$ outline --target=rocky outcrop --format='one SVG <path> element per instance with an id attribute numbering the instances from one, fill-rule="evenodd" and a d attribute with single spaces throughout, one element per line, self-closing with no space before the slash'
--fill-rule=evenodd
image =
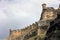
<path id="1" fill-rule="evenodd" d="M 46 7 L 46 4 L 42 4 L 42 8 L 43 8 L 40 20 L 36 22 L 31 25 L 26 27 L 27 28 L 22 29 L 12 30 L 10 30 L 10 34 L 8 38 L 6 39 L 11 40 L 60 40 L 60 5 L 58 9 L 54 9 L 53 7 Z"/>

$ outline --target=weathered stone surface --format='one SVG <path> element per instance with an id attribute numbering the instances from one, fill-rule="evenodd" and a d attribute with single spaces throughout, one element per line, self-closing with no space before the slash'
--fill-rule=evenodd
<path id="1" fill-rule="evenodd" d="M 36 22 L 29 26 L 24 29 L 12 30 L 10 30 L 10 34 L 8 38 L 6 39 L 11 40 L 60 40 L 60 5 L 58 9 L 54 9 L 53 7 L 46 7 L 46 4 L 44 4 L 42 5 L 43 9 L 40 20 L 37 22 Z"/>

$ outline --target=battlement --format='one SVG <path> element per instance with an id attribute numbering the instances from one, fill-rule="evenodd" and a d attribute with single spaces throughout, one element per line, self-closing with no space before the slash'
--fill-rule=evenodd
<path id="1" fill-rule="evenodd" d="M 33 30 L 33 29 L 37 28 L 38 25 L 38 22 L 36 22 L 29 26 L 25 27 L 24 29 L 10 30 L 10 35 L 12 35 L 12 34 L 15 35 L 15 34 L 18 34 L 19 35 L 19 34 L 22 35 L 26 30 Z M 52 13 L 53 16 L 53 12 L 56 15 L 56 10 L 53 7 L 46 7 L 46 4 L 45 3 L 42 4 L 42 8 L 43 8 L 43 10 L 41 15 L 41 19 L 44 19 L 44 18 L 46 14 L 49 14 Z M 60 9 L 60 5 L 59 5 L 58 9 Z M 54 17 L 56 17 L 55 15 Z M 47 13 L 45 14 L 45 13 Z M 45 9 L 45 10 L 44 10 Z M 46 16 L 47 17 L 47 16 Z M 51 17 L 52 18 L 52 17 Z M 45 19 L 46 19 L 46 18 Z M 35 27 L 36 26 L 36 27 Z"/>
<path id="2" fill-rule="evenodd" d="M 37 28 L 37 22 L 33 23 L 32 25 L 28 26 L 23 29 L 11 30 L 10 28 L 10 36 L 15 38 L 19 36 L 22 36 L 28 33 Z"/>
<path id="3" fill-rule="evenodd" d="M 48 22 L 50 22 L 56 19 L 58 15 L 58 12 L 60 14 L 60 5 L 59 5 L 58 9 L 54 9 L 53 7 L 46 7 L 46 4 L 45 3 L 44 4 L 42 4 L 42 8 L 43 8 L 40 20 L 38 22 L 36 22 L 31 25 L 30 25 L 24 28 L 24 29 L 17 29 L 17 30 L 12 30 L 10 29 L 10 37 L 12 37 L 12 38 L 22 37 L 26 35 L 29 35 L 30 32 L 34 32 L 36 29 L 38 32 L 37 32 L 38 35 L 42 35 L 40 34 L 42 31 L 41 29 L 43 29 L 46 32 L 46 29 L 48 29 L 47 26 L 49 26 L 49 23 Z M 60 18 L 60 15 L 59 15 L 59 18 Z M 45 34 L 43 35 L 44 36 Z M 46 26 L 46 25 L 48 25 Z M 43 33 L 45 33 L 43 32 Z M 41 27 L 42 26 L 42 27 Z"/>

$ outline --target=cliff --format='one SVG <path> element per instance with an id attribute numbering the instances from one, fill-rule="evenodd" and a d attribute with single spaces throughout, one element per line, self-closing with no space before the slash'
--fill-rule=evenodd
<path id="1" fill-rule="evenodd" d="M 9 38 L 8 36 L 7 40 L 53 40 L 57 39 L 55 40 L 59 40 L 60 34 L 60 26 L 59 28 L 60 24 L 60 4 L 58 8 L 59 9 L 55 9 L 52 7 L 46 7 L 46 4 L 42 4 L 43 11 L 42 9 L 42 11 L 40 20 L 39 20 L 31 25 L 26 27 L 27 28 L 22 29 L 12 30 L 10 30 Z M 59 34 L 59 37 L 57 37 L 58 35 L 56 34 Z M 56 37 L 56 35 L 57 35 L 57 36 Z M 55 38 L 55 39 L 54 39 L 54 38 Z"/>

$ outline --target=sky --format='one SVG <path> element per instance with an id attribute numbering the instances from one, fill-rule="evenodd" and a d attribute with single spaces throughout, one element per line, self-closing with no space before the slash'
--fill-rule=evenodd
<path id="1" fill-rule="evenodd" d="M 0 40 L 2 40 L 8 37 L 9 35 L 9 29 L 13 30 L 16 29 L 20 29 L 24 28 L 37 21 L 41 18 L 40 17 L 42 10 L 42 6 L 40 6 L 44 3 L 46 3 L 48 7 L 51 7 L 58 8 L 59 4 L 60 4 L 60 0 L 0 0 Z"/>

